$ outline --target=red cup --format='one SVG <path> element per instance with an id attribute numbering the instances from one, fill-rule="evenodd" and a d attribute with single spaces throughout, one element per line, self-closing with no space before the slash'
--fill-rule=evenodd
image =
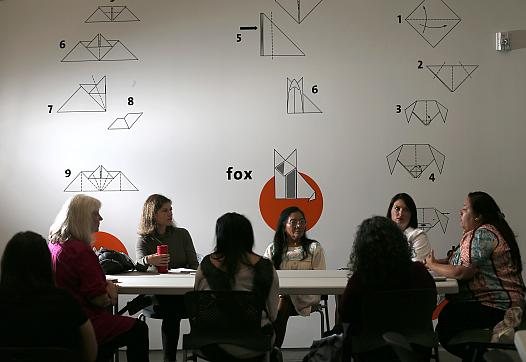
<path id="1" fill-rule="evenodd" d="M 168 254 L 168 245 L 158 245 L 157 248 L 157 254 Z M 168 273 L 168 266 L 157 266 L 158 272 L 161 273 Z"/>

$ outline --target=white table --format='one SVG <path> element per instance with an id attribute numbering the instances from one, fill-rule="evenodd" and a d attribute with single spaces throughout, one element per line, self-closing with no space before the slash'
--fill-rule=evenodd
<path id="1" fill-rule="evenodd" d="M 526 330 L 520 330 L 515 332 L 514 341 L 514 343 L 517 349 L 517 351 L 521 359 L 521 361 L 526 361 Z"/>
<path id="2" fill-rule="evenodd" d="M 348 278 L 348 270 L 278 270 L 280 289 L 280 293 L 285 294 L 318 294 L 339 295 L 343 294 Z M 150 294 L 181 295 L 194 289 L 194 274 L 180 274 L 170 272 L 166 274 L 131 272 L 112 276 L 106 276 L 110 279 L 117 279 L 118 289 L 119 294 Z M 458 285 L 456 279 L 447 279 L 444 281 L 436 281 L 437 290 L 438 294 L 458 293 Z"/>

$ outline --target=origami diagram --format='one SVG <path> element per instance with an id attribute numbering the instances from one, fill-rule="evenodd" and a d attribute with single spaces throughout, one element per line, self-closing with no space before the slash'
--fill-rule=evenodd
<path id="1" fill-rule="evenodd" d="M 109 191 L 139 191 L 121 171 L 107 171 L 101 164 L 95 171 L 81 171 L 69 185 L 65 188 L 64 192 L 86 192 Z"/>
<path id="2" fill-rule="evenodd" d="M 290 16 L 299 24 L 324 0 L 275 0 L 278 5 Z"/>
<path id="3" fill-rule="evenodd" d="M 100 6 L 86 19 L 85 23 L 111 22 L 127 22 L 140 21 L 128 8 L 127 6 Z"/>
<path id="4" fill-rule="evenodd" d="M 434 48 L 439 43 L 459 24 L 461 20 L 457 14 L 442 0 L 423 0 L 405 19 L 408 24 L 429 44 Z"/>
<path id="5" fill-rule="evenodd" d="M 441 65 L 426 65 L 427 69 L 445 86 L 452 92 L 459 88 L 464 82 L 478 67 L 478 65 L 465 65 L 459 62 L 459 65 L 447 65 L 444 63 Z"/>
<path id="6" fill-rule="evenodd" d="M 435 148 L 428 144 L 403 144 L 386 156 L 389 168 L 390 174 L 393 174 L 395 166 L 398 163 L 402 165 L 412 177 L 419 178 L 426 168 L 432 163 L 436 163 L 439 173 L 442 173 L 445 160 L 445 156 Z"/>
<path id="7" fill-rule="evenodd" d="M 268 18 L 264 13 L 260 13 L 260 56 L 269 56 L 273 57 L 278 56 L 305 56 L 304 52 L 273 22 L 271 12 L 271 18 Z"/>
<path id="8" fill-rule="evenodd" d="M 290 114 L 315 113 L 324 113 L 303 93 L 303 77 L 298 80 L 287 78 L 287 113 Z"/>
<path id="9" fill-rule="evenodd" d="M 316 197 L 316 193 L 314 190 L 297 170 L 297 150 L 294 150 L 290 155 L 285 158 L 274 149 L 274 167 L 275 199 L 305 199 L 314 200 Z"/>
<path id="10" fill-rule="evenodd" d="M 123 44 L 118 40 L 109 40 L 99 33 L 92 40 L 84 41 L 79 41 L 75 47 L 60 61 L 65 62 L 76 62 L 99 61 L 115 61 L 138 60 L 138 58 Z"/>
<path id="11" fill-rule="evenodd" d="M 103 76 L 97 83 L 92 75 L 93 83 L 79 84 L 79 88 L 70 96 L 58 110 L 57 113 L 72 112 L 106 112 L 106 76 Z"/>
<path id="12" fill-rule="evenodd" d="M 436 117 L 440 117 L 445 124 L 445 122 L 447 117 L 448 109 L 436 100 L 416 100 L 410 105 L 405 109 L 405 113 L 406 119 L 408 123 L 415 118 L 425 125 L 429 125 Z"/>
<path id="13" fill-rule="evenodd" d="M 443 232 L 446 233 L 446 230 L 449 219 L 449 213 L 443 213 L 439 211 L 435 208 L 417 208 L 417 216 L 419 221 L 417 227 L 427 232 L 432 228 L 439 224 Z"/>
<path id="14" fill-rule="evenodd" d="M 142 116 L 143 112 L 138 112 L 140 113 L 128 113 L 125 117 L 116 119 L 112 123 L 108 128 L 108 130 L 114 130 L 131 129 L 141 116 Z"/>

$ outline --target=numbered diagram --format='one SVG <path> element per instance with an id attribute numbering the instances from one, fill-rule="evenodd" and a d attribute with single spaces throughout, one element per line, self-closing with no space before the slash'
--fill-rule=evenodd
<path id="1" fill-rule="evenodd" d="M 419 121 L 423 124 L 427 126 L 436 118 L 441 119 L 445 124 L 448 112 L 448 109 L 436 100 L 417 100 L 405 108 L 405 114 L 408 124 L 411 120 L 415 119 Z"/>
<path id="2" fill-rule="evenodd" d="M 274 149 L 274 175 L 275 197 L 277 199 L 306 199 L 313 200 L 317 197 L 315 191 L 298 171 L 297 166 L 297 150 L 295 150 L 285 158 L 278 152 Z"/>
<path id="3" fill-rule="evenodd" d="M 78 88 L 64 103 L 58 110 L 57 113 L 74 112 L 106 112 L 106 76 L 103 76 L 97 83 L 92 75 L 93 83 L 79 84 Z"/>
<path id="4" fill-rule="evenodd" d="M 314 11 L 319 4 L 323 2 L 323 0 L 275 0 L 278 5 L 290 16 L 299 24 L 308 16 Z"/>
<path id="5" fill-rule="evenodd" d="M 319 107 L 311 100 L 304 93 L 303 81 L 303 77 L 299 79 L 300 80 L 287 78 L 287 113 L 290 114 L 318 113 L 323 113 Z"/>
<path id="6" fill-rule="evenodd" d="M 101 164 L 93 171 L 81 171 L 69 185 L 65 188 L 64 192 L 90 192 L 113 191 L 139 191 L 126 176 L 120 171 L 107 171 Z"/>
<path id="7" fill-rule="evenodd" d="M 80 41 L 75 46 L 60 62 L 78 62 L 101 61 L 116 61 L 139 60 L 120 40 L 109 40 L 99 33 L 92 40 Z"/>
<path id="8" fill-rule="evenodd" d="M 132 128 L 133 126 L 139 119 L 143 114 L 143 112 L 138 112 L 140 113 L 129 113 L 124 117 L 115 119 L 108 128 L 108 130 L 128 130 Z"/>
<path id="9" fill-rule="evenodd" d="M 85 23 L 115 22 L 129 22 L 140 21 L 129 9 L 127 6 L 99 6 L 85 21 Z"/>
<path id="10" fill-rule="evenodd" d="M 468 78 L 471 78 L 471 74 L 480 66 L 478 65 L 464 65 L 460 61 L 458 65 L 456 64 L 445 64 L 445 62 L 440 65 L 426 65 L 426 67 L 434 76 L 434 78 L 438 79 L 444 86 L 452 92 L 456 91 Z"/>
<path id="11" fill-rule="evenodd" d="M 460 23 L 461 19 L 443 0 L 424 0 L 405 18 L 406 22 L 430 45 L 434 48 Z"/>
<path id="12" fill-rule="evenodd" d="M 446 233 L 449 217 L 448 218 L 449 213 L 445 213 L 441 212 L 435 208 L 417 208 L 418 228 L 419 228 L 427 232 L 431 229 L 438 225 L 439 225 L 443 232 Z"/>
<path id="13" fill-rule="evenodd" d="M 445 161 L 445 155 L 429 144 L 402 144 L 387 156 L 387 160 L 391 176 L 392 175 L 397 164 L 402 165 L 405 170 L 414 178 L 419 178 L 426 169 L 433 163 L 435 163 L 438 169 L 439 173 L 442 173 Z"/>
<path id="14" fill-rule="evenodd" d="M 268 56 L 272 57 L 283 56 L 305 56 L 305 53 L 277 26 L 272 19 L 272 12 L 270 19 L 265 13 L 260 13 L 260 56 Z"/>

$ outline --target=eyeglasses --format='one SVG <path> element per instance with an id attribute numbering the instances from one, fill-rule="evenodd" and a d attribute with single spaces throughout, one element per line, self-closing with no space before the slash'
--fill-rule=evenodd
<path id="1" fill-rule="evenodd" d="M 290 220 L 289 219 L 288 224 L 293 227 L 299 226 L 302 227 L 306 225 L 306 220 L 304 219 L 296 220 L 292 219 L 294 220 Z"/>

